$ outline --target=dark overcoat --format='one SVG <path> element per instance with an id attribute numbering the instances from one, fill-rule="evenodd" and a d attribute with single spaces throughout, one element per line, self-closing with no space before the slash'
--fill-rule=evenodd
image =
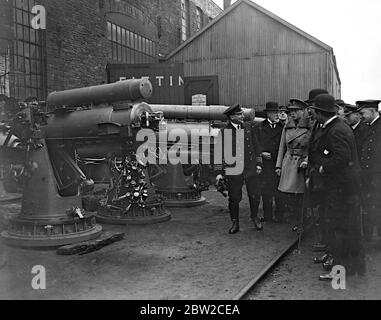
<path id="1" fill-rule="evenodd" d="M 226 133 L 231 132 L 232 136 L 231 151 L 233 156 L 236 156 L 236 154 L 244 154 L 244 169 L 242 173 L 245 177 L 250 177 L 256 175 L 256 166 L 263 166 L 262 162 L 260 145 L 257 137 L 251 125 L 247 123 L 242 124 L 241 128 L 244 132 L 243 136 L 244 138 L 243 143 L 237 142 L 236 138 L 237 132 L 236 128 L 229 122 L 221 131 L 221 139 L 223 147 L 223 169 L 232 165 L 227 165 L 224 157 L 225 151 L 225 145 L 224 141 L 226 138 Z"/>
<path id="2" fill-rule="evenodd" d="M 369 126 L 363 140 L 360 160 L 362 173 L 362 188 L 364 200 L 367 204 L 367 205 L 376 209 L 380 210 L 381 206 L 381 118 L 379 118 L 373 125 Z"/>
<path id="3" fill-rule="evenodd" d="M 361 154 L 364 141 L 368 132 L 369 126 L 366 124 L 362 122 L 360 122 L 354 130 L 353 130 L 355 138 L 358 153 L 359 159 L 361 156 Z"/>
<path id="4" fill-rule="evenodd" d="M 327 127 L 318 131 L 314 136 L 311 142 L 315 150 L 311 155 L 310 161 L 318 168 L 323 167 L 322 181 L 323 183 L 323 194 L 325 205 L 327 222 L 332 229 L 338 228 L 344 230 L 348 233 L 359 238 L 359 234 L 361 229 L 359 204 L 360 200 L 359 183 L 360 185 L 360 168 L 353 130 L 341 118 L 335 118 Z"/>
<path id="5" fill-rule="evenodd" d="M 269 160 L 263 159 L 263 170 L 262 174 L 258 178 L 258 182 L 256 187 L 258 195 L 273 195 L 275 194 L 279 184 L 279 178 L 275 172 L 276 164 L 283 127 L 283 123 L 277 123 L 273 129 L 268 120 L 266 120 L 253 126 L 254 132 L 258 138 L 260 148 L 262 152 L 267 152 L 271 154 L 271 159 Z"/>

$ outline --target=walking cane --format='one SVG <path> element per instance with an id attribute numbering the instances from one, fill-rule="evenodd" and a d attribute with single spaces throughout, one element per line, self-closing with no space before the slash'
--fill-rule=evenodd
<path id="1" fill-rule="evenodd" d="M 305 181 L 305 191 L 303 195 L 303 197 L 301 209 L 300 223 L 300 227 L 297 232 L 298 232 L 298 243 L 297 250 L 298 254 L 301 254 L 301 247 L 302 235 L 304 231 L 304 211 L 306 204 L 308 193 L 307 195 L 309 188 L 309 179 L 308 177 Z"/>

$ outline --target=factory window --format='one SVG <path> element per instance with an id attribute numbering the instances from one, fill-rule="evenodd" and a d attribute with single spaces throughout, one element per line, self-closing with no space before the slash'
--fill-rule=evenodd
<path id="1" fill-rule="evenodd" d="M 156 43 L 153 41 L 130 30 L 128 30 L 111 22 L 107 22 L 107 37 L 110 42 L 109 60 L 130 64 L 145 63 L 150 63 L 155 62 L 156 52 Z"/>
<path id="2" fill-rule="evenodd" d="M 5 52 L 0 52 L 0 94 L 5 94 L 3 95 L 9 96 L 10 95 L 9 88 L 9 74 L 10 66 L 9 59 L 10 55 L 9 52 L 9 48 L 5 48 Z"/>
<path id="3" fill-rule="evenodd" d="M 196 31 L 199 31 L 203 26 L 203 12 L 198 6 L 196 9 Z"/>
<path id="4" fill-rule="evenodd" d="M 45 37 L 44 30 L 36 30 L 32 28 L 31 23 L 34 16 L 31 11 L 36 4 L 35 0 L 14 0 L 14 20 L 15 30 L 13 70 L 12 76 L 14 83 L 12 95 L 17 98 L 24 99 L 30 97 L 36 97 L 40 99 L 44 99 L 45 94 L 44 75 L 45 77 L 44 66 L 44 53 L 46 49 L 45 44 Z"/>
<path id="5" fill-rule="evenodd" d="M 182 41 L 186 41 L 188 37 L 189 33 L 189 19 L 190 21 L 189 14 L 189 0 L 181 0 L 181 24 L 182 22 L 181 31 L 181 39 Z"/>

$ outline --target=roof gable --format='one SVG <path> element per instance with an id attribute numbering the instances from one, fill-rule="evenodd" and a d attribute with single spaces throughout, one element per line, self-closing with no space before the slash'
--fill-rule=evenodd
<path id="1" fill-rule="evenodd" d="M 175 55 L 180 51 L 187 46 L 197 38 L 199 37 L 229 14 L 233 12 L 236 8 L 244 3 L 268 16 L 293 31 L 317 45 L 328 51 L 333 51 L 333 49 L 329 46 L 305 32 L 284 20 L 267 10 L 263 8 L 257 4 L 249 0 L 239 0 L 230 7 L 219 15 L 210 23 L 170 53 L 165 57 L 165 61 L 169 59 Z"/>

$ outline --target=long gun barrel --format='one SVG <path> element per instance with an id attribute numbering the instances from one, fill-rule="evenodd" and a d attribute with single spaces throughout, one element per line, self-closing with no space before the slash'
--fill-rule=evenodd
<path id="1" fill-rule="evenodd" d="M 135 101 L 147 99 L 152 95 L 152 85 L 148 79 L 131 79 L 109 84 L 74 89 L 51 93 L 47 98 L 47 106 L 55 108 L 66 106 L 67 107 L 73 107 L 82 105 L 97 105 L 105 103 L 110 103 L 122 101 Z"/>
<path id="2" fill-rule="evenodd" d="M 200 106 L 178 105 L 155 105 L 151 104 L 150 106 L 155 113 L 161 111 L 166 119 L 179 119 L 194 120 L 217 121 L 225 121 L 228 119 L 224 113 L 228 108 L 227 106 Z M 255 109 L 244 108 L 245 121 L 252 121 L 255 117 Z"/>

